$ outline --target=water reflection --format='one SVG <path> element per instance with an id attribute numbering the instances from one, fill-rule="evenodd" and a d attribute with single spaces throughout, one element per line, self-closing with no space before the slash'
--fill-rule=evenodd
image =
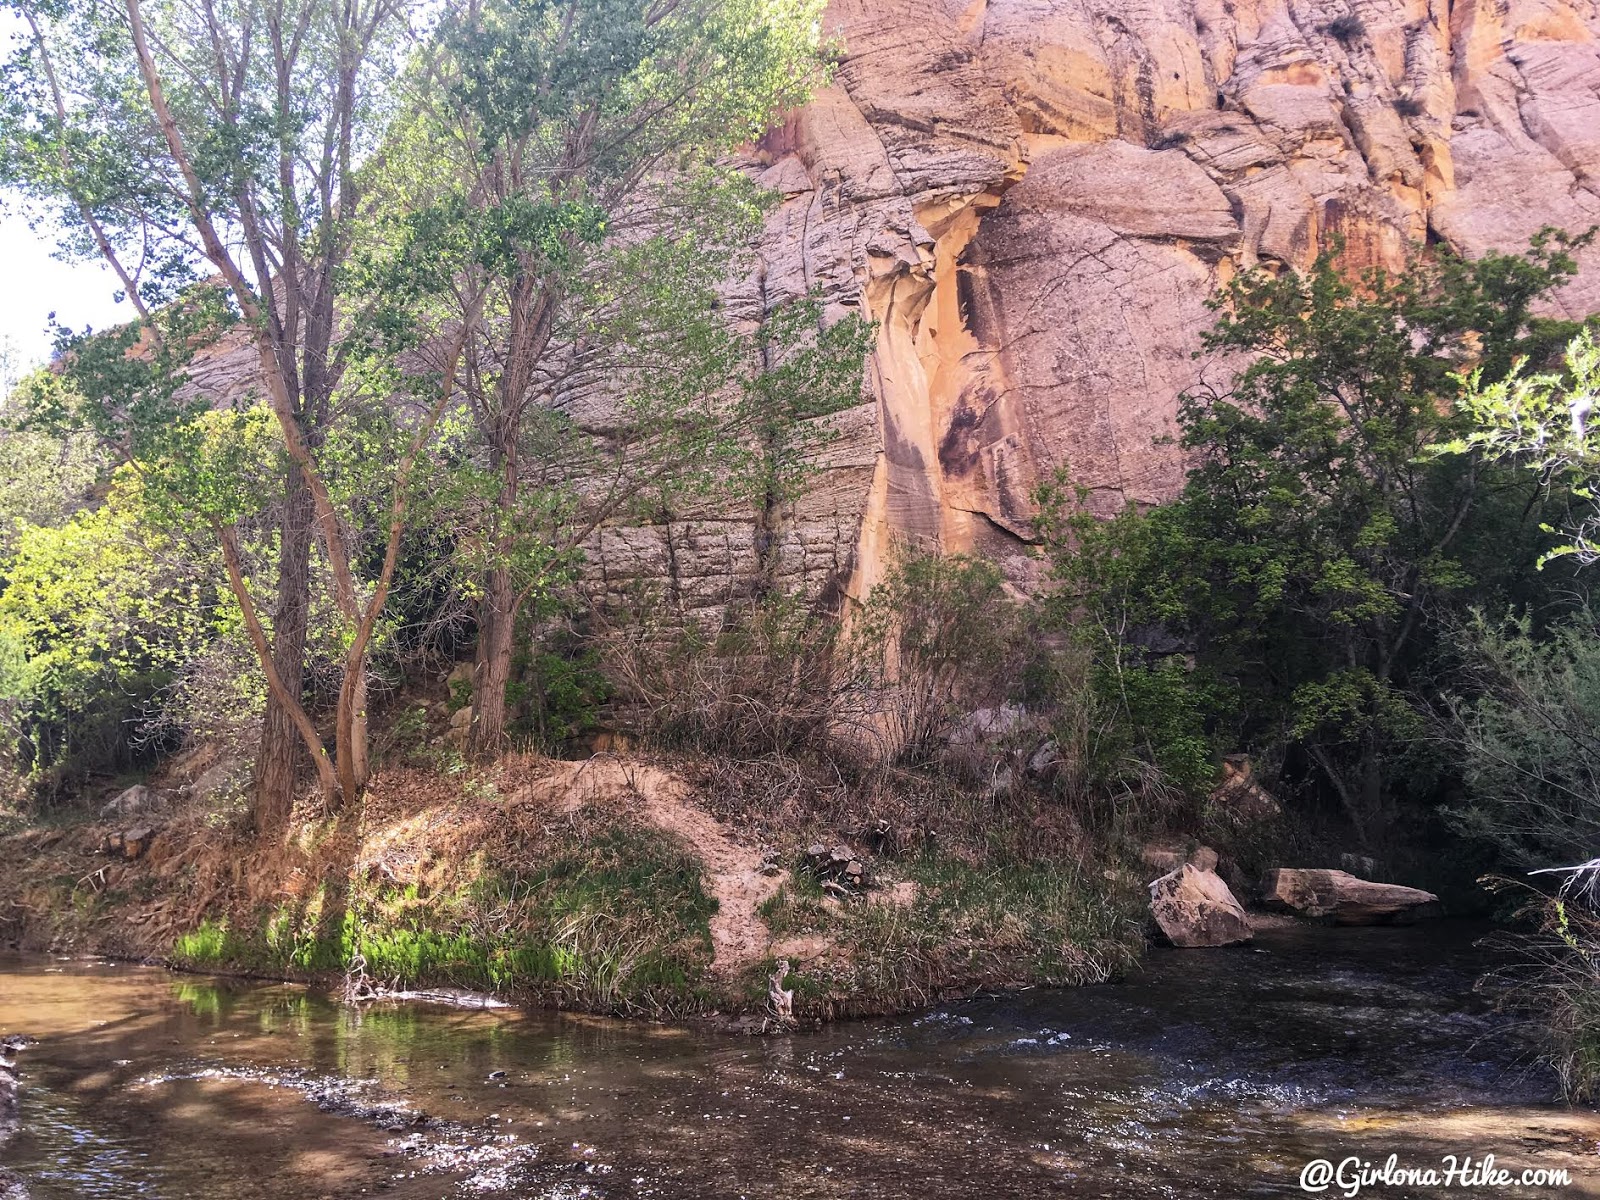
<path id="1" fill-rule="evenodd" d="M 1143 976 L 1117 985 L 954 1006 L 903 1020 L 852 1023 L 793 1037 L 753 1039 L 559 1014 L 451 1010 L 413 1005 L 344 1010 L 298 987 L 171 976 L 158 970 L 99 963 L 0 960 L 0 1030 L 25 1030 L 41 1040 L 27 1055 L 26 1133 L 8 1152 L 40 1196 L 289 1197 L 374 1194 L 639 1197 L 1299 1196 L 1298 1171 L 1312 1157 L 1397 1155 L 1425 1166 L 1445 1153 L 1494 1151 L 1504 1163 L 1569 1166 L 1576 1181 L 1560 1195 L 1600 1195 L 1600 1121 L 1548 1105 L 1551 1081 L 1527 1066 L 1526 1050 L 1470 986 L 1486 963 L 1467 929 L 1429 929 L 1284 931 L 1247 950 L 1156 954 Z"/>

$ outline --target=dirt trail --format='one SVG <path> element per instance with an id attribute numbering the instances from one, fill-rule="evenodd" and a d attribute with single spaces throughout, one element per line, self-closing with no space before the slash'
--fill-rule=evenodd
<path id="1" fill-rule="evenodd" d="M 592 800 L 614 801 L 625 796 L 648 823 L 681 839 L 705 865 L 708 889 L 719 905 L 710 922 L 713 945 L 712 972 L 729 979 L 768 955 L 771 933 L 757 912 L 758 906 L 775 893 L 787 877 L 787 871 L 771 876 L 761 874 L 762 853 L 735 841 L 718 821 L 690 801 L 688 784 L 667 770 L 632 760 L 598 756 L 581 763 L 562 764 L 571 768 L 562 807 L 569 812 Z"/>

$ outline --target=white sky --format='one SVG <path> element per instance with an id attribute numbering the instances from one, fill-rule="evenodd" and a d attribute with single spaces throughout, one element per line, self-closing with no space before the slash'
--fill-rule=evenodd
<path id="1" fill-rule="evenodd" d="M 80 329 L 87 324 L 99 329 L 130 319 L 131 307 L 112 301 L 119 284 L 112 272 L 97 262 L 68 264 L 53 257 L 55 246 L 44 230 L 35 235 L 21 214 L 0 210 L 0 346 L 8 340 L 15 348 L 23 370 L 46 361 L 52 344 L 46 328 L 52 311 L 62 323 Z"/>

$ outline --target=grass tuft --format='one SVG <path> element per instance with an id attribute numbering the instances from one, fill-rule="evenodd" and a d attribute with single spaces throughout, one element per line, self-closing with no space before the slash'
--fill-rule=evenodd
<path id="1" fill-rule="evenodd" d="M 798 1014 L 822 1017 L 913 1007 L 982 988 L 1039 984 L 1072 985 L 1102 981 L 1136 961 L 1143 938 L 1134 897 L 1115 894 L 1102 877 L 1087 878 L 1083 867 L 1061 861 L 977 865 L 952 855 L 929 851 L 901 865 L 906 880 L 915 885 L 916 896 L 908 905 L 886 900 L 841 903 L 827 898 L 813 880 L 799 874 L 763 906 L 762 915 L 777 936 L 815 934 L 828 938 L 833 948 L 820 962 L 798 965 L 792 976 Z"/>

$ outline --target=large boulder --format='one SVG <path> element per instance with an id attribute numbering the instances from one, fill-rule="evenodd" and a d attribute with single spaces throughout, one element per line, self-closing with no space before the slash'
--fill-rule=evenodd
<path id="1" fill-rule="evenodd" d="M 130 787 L 106 803 L 101 810 L 101 817 L 126 816 L 136 815 L 147 811 L 154 806 L 152 796 L 146 785 L 140 784 Z"/>
<path id="2" fill-rule="evenodd" d="M 1364 880 L 1341 870 L 1280 868 L 1267 872 L 1263 882 L 1264 901 L 1270 906 L 1310 918 L 1327 920 L 1344 925 L 1398 924 L 1440 915 L 1438 896 L 1417 888 Z"/>
<path id="3" fill-rule="evenodd" d="M 1146 877 L 1152 879 L 1171 872 L 1186 862 L 1202 871 L 1213 872 L 1217 870 L 1219 859 L 1217 852 L 1208 846 L 1200 845 L 1191 849 L 1170 843 L 1152 842 L 1142 846 L 1140 854 L 1141 860 L 1150 874 Z"/>
<path id="4" fill-rule="evenodd" d="M 1152 914 L 1159 928 L 1173 945 L 1184 948 L 1225 946 L 1251 940 L 1253 932 L 1248 917 L 1224 881 L 1213 872 L 1185 864 L 1150 884 Z"/>

